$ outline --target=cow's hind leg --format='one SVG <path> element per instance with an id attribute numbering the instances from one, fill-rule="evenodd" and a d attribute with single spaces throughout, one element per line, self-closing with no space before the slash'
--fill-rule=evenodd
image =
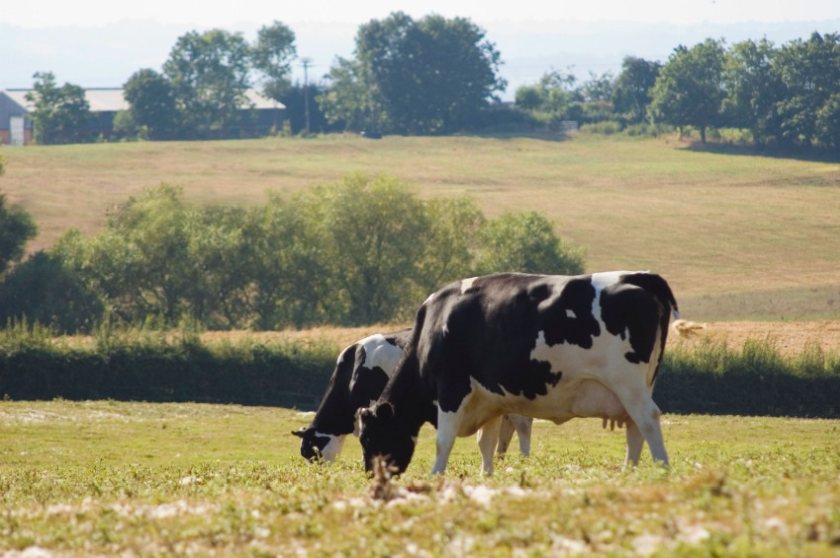
<path id="1" fill-rule="evenodd" d="M 668 458 L 665 448 L 660 425 L 660 411 L 643 384 L 635 385 L 628 383 L 620 383 L 614 386 L 614 392 L 620 401 L 643 438 L 647 442 L 654 460 L 668 466 Z M 641 444 L 634 438 L 633 443 L 637 445 L 631 448 L 630 444 L 632 427 L 628 424 L 628 458 L 637 457 L 636 448 L 640 451 Z"/>
<path id="2" fill-rule="evenodd" d="M 504 415 L 501 419 L 498 438 L 497 454 L 502 458 L 506 453 L 513 436 L 514 431 L 514 427 L 508 415 Z"/>
<path id="3" fill-rule="evenodd" d="M 504 422 L 501 416 L 492 419 L 485 423 L 477 433 L 478 443 L 482 457 L 482 470 L 485 475 L 491 476 L 493 472 L 493 458 L 497 440 L 501 446 L 500 435 L 500 428 Z"/>
<path id="4" fill-rule="evenodd" d="M 512 416 L 511 420 L 516 430 L 519 441 L 520 452 L 524 457 L 528 457 L 530 453 L 531 437 L 533 418 L 524 416 Z"/>
<path id="5" fill-rule="evenodd" d="M 460 418 L 461 416 L 459 412 L 446 412 L 438 409 L 438 420 L 436 438 L 436 460 L 432 470 L 432 475 L 441 474 L 444 472 L 459 429 Z"/>
<path id="6" fill-rule="evenodd" d="M 644 438 L 633 420 L 629 420 L 627 423 L 626 435 L 627 447 L 627 451 L 625 463 L 625 467 L 638 465 L 644 441 Z"/>

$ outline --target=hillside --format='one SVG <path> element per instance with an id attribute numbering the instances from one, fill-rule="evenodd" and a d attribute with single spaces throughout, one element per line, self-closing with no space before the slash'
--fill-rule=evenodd
<path id="1" fill-rule="evenodd" d="M 491 217 L 507 210 L 536 209 L 553 218 L 562 237 L 586 249 L 588 269 L 653 269 L 665 275 L 675 289 L 684 317 L 697 320 L 791 320 L 836 318 L 840 297 L 840 164 L 694 150 L 673 140 L 601 137 L 582 134 L 565 141 L 518 138 L 449 137 L 445 138 L 389 137 L 376 142 L 352 136 L 331 136 L 314 139 L 270 139 L 246 141 L 101 144 L 2 149 L 8 165 L 0 190 L 31 212 L 42 231 L 30 249 L 49 247 L 69 227 L 91 234 L 103 226 L 108 209 L 146 188 L 164 182 L 182 185 L 188 199 L 201 203 L 250 204 L 264 201 L 267 191 L 291 192 L 315 183 L 336 180 L 348 172 L 387 173 L 410 183 L 422 195 L 471 195 Z"/>

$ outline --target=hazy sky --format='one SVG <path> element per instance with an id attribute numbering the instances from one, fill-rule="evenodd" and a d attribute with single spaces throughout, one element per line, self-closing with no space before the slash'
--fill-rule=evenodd
<path id="1" fill-rule="evenodd" d="M 200 2 L 177 0 L 144 0 L 137 2 L 114 0 L 31 0 L 13 9 L 0 9 L 0 23 L 31 27 L 78 25 L 103 25 L 126 20 L 153 20 L 160 23 L 173 23 L 203 26 L 235 27 L 246 22 L 264 22 L 276 19 L 286 22 L 363 22 L 373 18 L 380 18 L 392 11 L 402 10 L 417 18 L 433 11 L 448 17 L 466 16 L 479 23 L 502 21 L 587 21 L 665 22 L 678 24 L 711 23 L 801 21 L 814 21 L 840 17 L 840 0 L 633 0 L 543 1 L 434 0 L 391 2 L 382 0 L 324 1 L 233 0 Z M 11 4 L 11 0 L 0 0 L 0 4 Z"/>
<path id="2" fill-rule="evenodd" d="M 295 31 L 298 54 L 314 60 L 309 79 L 320 80 L 338 56 L 352 56 L 357 25 L 401 9 L 416 19 L 433 12 L 447 17 L 464 16 L 481 26 L 502 54 L 501 75 L 509 82 L 502 98 L 510 99 L 518 85 L 535 82 L 548 69 L 568 69 L 584 80 L 590 73 L 619 72 L 622 59 L 626 54 L 664 62 L 678 44 L 690 46 L 710 37 L 734 42 L 765 37 L 779 44 L 817 32 L 840 32 L 840 0 L 506 0 L 434 0 L 391 2 L 380 0 L 305 1 L 271 0 L 208 0 L 201 2 L 178 0 L 30 0 L 7 10 L 14 0 L 0 0 L 0 84 L 0 88 L 31 86 L 34 71 L 53 71 L 59 82 L 69 81 L 86 87 L 122 85 L 138 68 L 160 69 L 179 36 L 189 31 L 216 28 L 241 33 L 251 41 L 260 27 L 279 19 Z M 302 68 L 293 66 L 293 80 L 302 81 Z"/>

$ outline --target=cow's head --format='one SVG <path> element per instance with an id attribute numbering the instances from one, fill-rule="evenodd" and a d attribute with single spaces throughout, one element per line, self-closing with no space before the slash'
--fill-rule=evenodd
<path id="1" fill-rule="evenodd" d="M 334 461 L 339 453 L 344 436 L 338 436 L 317 432 L 313 426 L 309 427 L 303 427 L 298 430 L 290 432 L 294 435 L 301 438 L 301 446 L 300 450 L 302 457 L 312 462 L 321 460 L 328 461 Z"/>
<path id="2" fill-rule="evenodd" d="M 374 456 L 382 456 L 390 466 L 394 467 L 398 473 L 404 472 L 412 458 L 416 444 L 416 436 L 407 425 L 396 417 L 393 405 L 388 402 L 380 402 L 369 408 L 362 409 L 359 414 L 361 424 L 360 433 L 360 441 L 362 446 L 365 466 L 366 471 L 372 471 Z"/>

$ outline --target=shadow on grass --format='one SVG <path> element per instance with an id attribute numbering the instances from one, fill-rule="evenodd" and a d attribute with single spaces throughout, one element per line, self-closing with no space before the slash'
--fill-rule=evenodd
<path id="1" fill-rule="evenodd" d="M 483 139 L 513 140 L 518 139 L 530 139 L 551 142 L 564 142 L 573 138 L 575 132 L 544 131 L 536 130 L 524 130 L 520 131 L 474 131 L 459 133 L 454 135 L 460 137 L 473 137 Z"/>
<path id="2" fill-rule="evenodd" d="M 729 144 L 709 142 L 705 144 L 695 141 L 679 149 L 690 151 L 738 156 L 756 156 L 814 162 L 832 163 L 840 162 L 840 153 L 829 149 L 797 147 L 785 148 L 766 146 L 761 147 L 752 145 Z"/>

